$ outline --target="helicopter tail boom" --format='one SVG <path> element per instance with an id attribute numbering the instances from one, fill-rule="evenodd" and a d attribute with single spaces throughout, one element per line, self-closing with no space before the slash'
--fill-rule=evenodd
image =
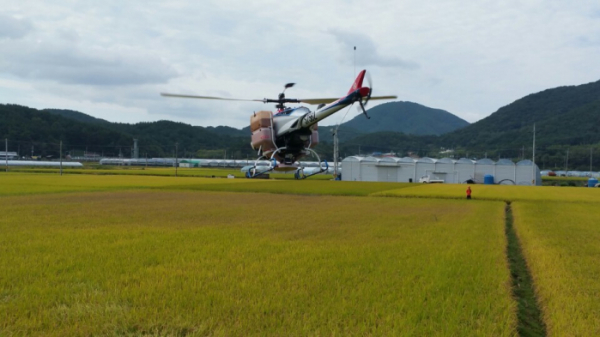
<path id="1" fill-rule="evenodd" d="M 356 78 L 347 95 L 313 112 L 306 114 L 303 118 L 301 124 L 302 127 L 309 127 L 314 124 L 342 109 L 349 105 L 361 100 L 363 97 L 367 97 L 372 90 L 368 87 L 362 87 L 362 83 L 365 77 L 366 70 L 362 70 Z"/>

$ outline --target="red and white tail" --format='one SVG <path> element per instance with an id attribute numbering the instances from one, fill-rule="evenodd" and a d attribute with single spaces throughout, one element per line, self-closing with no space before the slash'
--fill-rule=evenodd
<path id="1" fill-rule="evenodd" d="M 352 86 L 348 92 L 348 95 L 360 88 L 362 87 L 362 85 L 366 72 L 366 70 L 362 70 L 358 75 L 355 81 Z"/>

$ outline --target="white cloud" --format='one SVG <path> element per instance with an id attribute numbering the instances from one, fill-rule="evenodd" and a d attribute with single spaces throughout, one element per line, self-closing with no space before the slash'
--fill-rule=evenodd
<path id="1" fill-rule="evenodd" d="M 160 91 L 247 98 L 276 97 L 285 82 L 296 82 L 297 86 L 287 92 L 288 96 L 302 98 L 342 96 L 351 84 L 354 76 L 352 47 L 357 46 L 356 65 L 372 72 L 376 95 L 397 94 L 400 99 L 447 110 L 471 122 L 483 118 L 502 106 L 530 93 L 557 86 L 586 83 L 600 79 L 600 66 L 596 60 L 600 50 L 600 5 L 590 0 L 578 1 L 577 6 L 561 1 L 481 1 L 469 3 L 456 0 L 426 2 L 414 0 L 394 1 L 374 0 L 370 2 L 305 0 L 301 2 L 216 0 L 199 2 L 179 1 L 119 1 L 85 2 L 62 0 L 47 2 L 24 0 L 4 4 L 0 24 L 0 103 L 15 103 L 40 108 L 68 108 L 116 121 L 171 119 L 198 125 L 216 125 L 245 126 L 252 111 L 273 107 L 258 104 L 167 99 L 159 96 Z M 336 124 L 343 116 L 337 114 L 326 120 L 326 124 Z M 353 108 L 346 119 L 358 114 Z"/>
<path id="2" fill-rule="evenodd" d="M 61 83 L 91 85 L 135 85 L 151 83 L 165 83 L 177 74 L 171 67 L 163 62 L 160 58 L 141 49 L 122 46 L 117 46 L 110 48 L 95 47 L 83 48 L 77 44 L 58 40 L 50 42 L 41 41 L 36 43 L 28 40 L 6 41 L 0 44 L 3 48 L 3 55 L 0 64 L 0 70 L 27 79 L 48 80 Z"/>
<path id="3" fill-rule="evenodd" d="M 0 13 L 0 40 L 4 38 L 13 39 L 18 39 L 23 37 L 33 30 L 33 26 L 29 20 L 25 19 L 20 19 L 4 14 Z"/>

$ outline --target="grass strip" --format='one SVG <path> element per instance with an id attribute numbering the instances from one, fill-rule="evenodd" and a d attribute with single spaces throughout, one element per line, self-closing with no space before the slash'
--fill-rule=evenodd
<path id="1" fill-rule="evenodd" d="M 546 330 L 543 322 L 538 300 L 537 300 L 533 286 L 532 278 L 523 255 L 519 241 L 513 226 L 513 217 L 510 202 L 507 202 L 505 207 L 506 221 L 506 225 L 505 230 L 507 238 L 507 254 L 512 281 L 513 296 L 517 302 L 518 306 L 517 316 L 518 320 L 517 330 L 520 336 L 546 336 Z"/>

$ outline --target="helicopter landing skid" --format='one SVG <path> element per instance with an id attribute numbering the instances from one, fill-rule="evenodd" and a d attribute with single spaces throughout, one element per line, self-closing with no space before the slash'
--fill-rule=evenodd
<path id="1" fill-rule="evenodd" d="M 256 161 L 253 167 L 250 167 L 246 173 L 245 176 L 250 179 L 255 178 L 266 173 L 271 172 L 277 167 L 277 161 L 273 158 L 271 158 L 269 167 L 266 169 L 259 171 L 257 167 L 257 162 L 265 157 L 260 156 Z"/>
<path id="2" fill-rule="evenodd" d="M 327 161 L 322 161 L 325 165 L 324 169 L 322 166 L 322 163 L 320 158 L 316 152 L 309 148 L 304 149 L 308 151 L 309 151 L 317 158 L 319 165 L 319 170 L 315 172 L 313 172 L 307 175 L 304 174 L 304 167 L 302 167 L 298 168 L 294 174 L 295 179 L 299 180 L 308 178 L 308 177 L 325 172 L 327 171 L 329 167 Z"/>
<path id="3" fill-rule="evenodd" d="M 249 168 L 245 175 L 246 177 L 250 179 L 255 178 L 261 175 L 266 173 L 271 172 L 277 168 L 278 166 L 277 160 L 274 158 L 275 154 L 276 154 L 282 150 L 286 150 L 286 147 L 280 147 L 282 148 L 277 148 L 277 150 L 271 153 L 269 157 L 270 164 L 268 168 L 259 172 L 257 166 L 258 166 L 258 162 L 262 159 L 266 159 L 265 155 L 260 156 L 255 162 L 253 167 Z M 261 150 L 259 148 L 259 154 Z"/>

